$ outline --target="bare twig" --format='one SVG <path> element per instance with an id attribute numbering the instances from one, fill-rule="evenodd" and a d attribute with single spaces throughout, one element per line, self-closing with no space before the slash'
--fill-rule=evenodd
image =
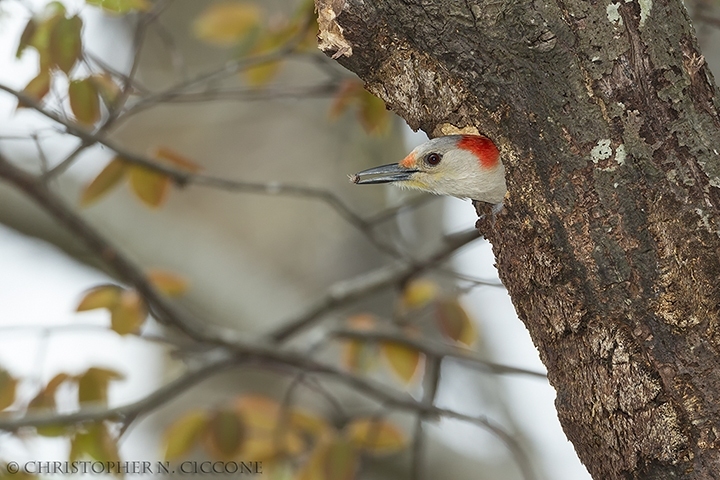
<path id="1" fill-rule="evenodd" d="M 388 244 L 378 239 L 372 232 L 372 225 L 365 221 L 355 213 L 336 195 L 326 189 L 274 182 L 264 183 L 237 181 L 209 175 L 196 174 L 157 162 L 146 156 L 137 154 L 124 148 L 107 138 L 104 131 L 93 132 L 79 125 L 62 118 L 58 114 L 48 111 L 38 102 L 24 94 L 0 83 L 0 89 L 13 95 L 30 107 L 57 123 L 65 127 L 68 133 L 81 139 L 87 145 L 98 143 L 114 151 L 127 162 L 139 165 L 166 175 L 178 185 L 183 186 L 190 184 L 203 185 L 228 191 L 311 198 L 323 201 L 336 211 L 339 215 L 361 231 L 370 242 L 381 251 L 397 258 L 407 258 L 404 254 Z M 65 160 L 63 168 L 67 167 Z"/>
<path id="2" fill-rule="evenodd" d="M 467 365 L 495 374 L 525 375 L 545 379 L 548 378 L 544 373 L 495 363 L 479 358 L 472 350 L 454 347 L 437 342 L 432 342 L 428 340 L 412 338 L 399 333 L 385 332 L 363 331 L 347 329 L 341 329 L 329 332 L 331 337 L 350 339 L 373 343 L 392 342 L 409 347 L 425 354 L 430 357 L 445 358 L 452 358 Z"/>
<path id="3" fill-rule="evenodd" d="M 415 276 L 424 271 L 435 266 L 448 258 L 461 247 L 479 238 L 477 231 L 473 230 L 449 238 L 446 245 L 429 258 L 420 262 L 404 265 L 394 265 L 380 268 L 353 279 L 339 282 L 331 286 L 325 296 L 314 304 L 302 315 L 285 323 L 270 335 L 270 339 L 275 342 L 283 342 L 303 331 L 318 322 L 325 313 L 351 303 L 392 285 L 402 285 Z"/>

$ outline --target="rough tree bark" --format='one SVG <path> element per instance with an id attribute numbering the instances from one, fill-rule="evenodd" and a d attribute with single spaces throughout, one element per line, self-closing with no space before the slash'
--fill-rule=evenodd
<path id="1" fill-rule="evenodd" d="M 720 163 L 720 124 L 717 89 L 697 45 L 687 13 L 679 0 L 586 1 L 582 0 L 316 0 L 321 25 L 321 48 L 364 79 L 368 87 L 413 126 L 434 135 L 453 132 L 455 127 L 475 127 L 497 141 L 507 170 L 506 210 L 493 222 L 479 221 L 479 226 L 493 244 L 500 274 L 548 369 L 560 421 L 594 479 L 643 478 L 720 479 Z"/>

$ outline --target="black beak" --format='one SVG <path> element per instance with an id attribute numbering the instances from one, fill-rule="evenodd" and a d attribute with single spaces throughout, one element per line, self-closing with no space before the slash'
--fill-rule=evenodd
<path id="1" fill-rule="evenodd" d="M 404 167 L 396 163 L 381 166 L 365 170 L 358 173 L 351 177 L 351 181 L 356 184 L 372 184 L 385 183 L 408 180 L 415 173 L 419 170 Z"/>

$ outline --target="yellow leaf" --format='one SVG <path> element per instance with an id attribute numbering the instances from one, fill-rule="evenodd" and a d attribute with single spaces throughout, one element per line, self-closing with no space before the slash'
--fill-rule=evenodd
<path id="1" fill-rule="evenodd" d="M 202 169 L 202 167 L 188 158 L 167 147 L 161 146 L 156 148 L 151 152 L 151 156 L 181 169 L 192 173 L 196 173 Z"/>
<path id="2" fill-rule="evenodd" d="M 290 416 L 290 423 L 292 427 L 318 438 L 328 433 L 332 428 L 327 422 L 326 420 L 314 414 L 304 411 L 296 409 L 293 409 Z"/>
<path id="3" fill-rule="evenodd" d="M 224 409 L 216 411 L 208 421 L 205 429 L 206 437 L 205 447 L 208 452 L 211 456 L 219 460 L 231 460 L 237 457 L 241 450 L 246 436 L 245 429 L 245 425 L 241 416 L 237 411 Z"/>
<path id="4" fill-rule="evenodd" d="M 119 456 L 117 443 L 110 433 L 104 422 L 86 424 L 84 431 L 78 431 L 75 435 L 71 442 L 71 447 L 69 459 L 72 462 L 88 457 L 101 462 L 119 462 Z"/>
<path id="5" fill-rule="evenodd" d="M 404 290 L 401 299 L 401 309 L 405 312 L 412 310 L 419 310 L 427 305 L 437 297 L 438 291 L 437 285 L 433 282 L 426 280 L 416 280 L 408 284 Z"/>
<path id="6" fill-rule="evenodd" d="M 165 453 L 164 457 L 166 461 L 177 460 L 187 455 L 198 442 L 208 422 L 208 414 L 200 409 L 186 413 L 172 423 L 166 431 L 164 437 L 165 449 Z"/>
<path id="7" fill-rule="evenodd" d="M 106 73 L 96 74 L 89 77 L 106 106 L 110 109 L 114 108 L 115 103 L 119 97 L 121 90 L 110 75 Z"/>
<path id="8" fill-rule="evenodd" d="M 119 304 L 122 291 L 120 287 L 113 285 L 103 285 L 91 289 L 86 292 L 76 309 L 77 312 L 85 311 L 102 308 L 106 308 L 110 310 L 114 308 Z"/>
<path id="9" fill-rule="evenodd" d="M 437 306 L 437 319 L 440 330 L 444 335 L 452 340 L 471 346 L 477 340 L 477 332 L 475 326 L 466 312 L 457 299 L 447 299 L 438 301 Z"/>
<path id="10" fill-rule="evenodd" d="M 149 282 L 159 291 L 169 296 L 179 296 L 185 293 L 188 289 L 188 280 L 171 272 L 159 270 L 151 270 L 147 275 Z"/>
<path id="11" fill-rule="evenodd" d="M 0 411 L 10 407 L 14 403 L 16 394 L 16 389 L 18 381 L 14 378 L 4 369 L 0 368 Z"/>
<path id="12" fill-rule="evenodd" d="M 100 107 L 98 93 L 94 82 L 89 78 L 85 78 L 80 80 L 74 80 L 70 82 L 68 92 L 71 109 L 77 121 L 82 124 L 90 126 L 94 125 L 100 119 Z"/>
<path id="13" fill-rule="evenodd" d="M 151 5 L 148 0 L 86 0 L 87 4 L 100 7 L 104 10 L 110 13 L 123 14 L 135 11 L 145 11 L 149 10 Z"/>
<path id="14" fill-rule="evenodd" d="M 355 419 L 345 428 L 346 437 L 355 445 L 359 448 L 376 455 L 395 453 L 405 448 L 406 444 L 406 440 L 404 434 L 393 424 L 385 420 L 369 418 Z"/>
<path id="15" fill-rule="evenodd" d="M 259 27 L 261 14 L 259 8 L 252 3 L 227 2 L 213 5 L 206 9 L 193 24 L 193 30 L 196 37 L 207 42 L 223 46 L 231 45 L 239 41 L 255 28 Z"/>
<path id="16" fill-rule="evenodd" d="M 81 197 L 79 202 L 81 206 L 86 206 L 92 204 L 106 194 L 124 178 L 128 171 L 128 164 L 118 156 L 111 160 L 101 172 L 82 190 Z"/>
<path id="17" fill-rule="evenodd" d="M 338 438 L 328 446 L 325 456 L 324 468 L 325 478 L 335 480 L 353 480 L 359 464 L 359 457 L 358 452 L 352 443 L 343 438 Z"/>
<path id="18" fill-rule="evenodd" d="M 130 184 L 137 197 L 147 205 L 151 207 L 158 207 L 163 204 L 167 197 L 171 182 L 170 178 L 166 175 L 157 171 L 138 165 L 131 165 L 129 171 Z"/>
<path id="19" fill-rule="evenodd" d="M 96 404 L 107 405 L 107 392 L 110 381 L 124 379 L 123 375 L 113 370 L 95 367 L 92 367 L 78 377 L 78 397 L 80 403 L 92 403 Z"/>
<path id="20" fill-rule="evenodd" d="M 70 18 L 59 18 L 52 27 L 48 44 L 49 50 L 50 61 L 61 70 L 68 74 L 72 68 L 80 57 L 82 52 L 82 45 L 81 32 L 83 23 L 80 17 L 76 15 Z"/>
<path id="21" fill-rule="evenodd" d="M 30 81 L 21 93 L 39 102 L 41 100 L 46 96 L 50 89 L 51 76 L 48 70 L 41 70 L 39 74 Z M 17 108 L 22 108 L 28 106 L 19 100 Z"/>
<path id="22" fill-rule="evenodd" d="M 286 430 L 279 437 L 275 430 L 271 431 L 265 431 L 249 429 L 246 440 L 244 441 L 240 456 L 243 458 L 249 458 L 255 461 L 270 461 L 285 455 L 296 456 L 305 451 L 305 443 L 300 434 L 294 431 Z"/>
<path id="23" fill-rule="evenodd" d="M 381 349 L 393 372 L 397 374 L 404 383 L 409 384 L 418 372 L 420 365 L 421 355 L 418 351 L 407 346 L 392 342 L 382 342 Z"/>
<path id="24" fill-rule="evenodd" d="M 147 309 L 144 301 L 136 291 L 132 290 L 123 290 L 120 296 L 120 301 L 115 307 L 111 309 L 111 329 L 122 335 L 137 333 L 145 321 L 147 316 Z"/>

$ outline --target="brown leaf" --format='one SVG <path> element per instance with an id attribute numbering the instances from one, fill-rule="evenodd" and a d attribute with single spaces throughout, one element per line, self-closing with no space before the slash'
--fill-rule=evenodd
<path id="1" fill-rule="evenodd" d="M 132 165 L 129 170 L 130 185 L 133 191 L 142 202 L 151 207 L 158 207 L 164 203 L 167 197 L 171 183 L 171 179 L 167 175 L 152 169 L 138 165 Z"/>
<path id="2" fill-rule="evenodd" d="M 173 422 L 166 431 L 164 437 L 165 449 L 165 453 L 164 457 L 166 461 L 177 460 L 182 458 L 189 453 L 198 442 L 207 425 L 209 417 L 207 413 L 200 410 L 196 410 L 184 414 Z"/>
<path id="3" fill-rule="evenodd" d="M 406 444 L 405 435 L 393 424 L 385 420 L 370 418 L 354 419 L 345 429 L 346 436 L 354 445 L 372 454 L 378 455 L 395 453 L 405 448 Z"/>
<path id="4" fill-rule="evenodd" d="M 193 30 L 196 37 L 207 42 L 223 46 L 228 46 L 238 42 L 254 29 L 259 28 L 261 15 L 258 7 L 252 3 L 226 2 L 212 5 L 201 14 L 193 24 Z"/>
<path id="5" fill-rule="evenodd" d="M 30 81 L 21 93 L 39 102 L 41 100 L 46 96 L 50 89 L 51 76 L 48 70 L 41 70 L 39 74 Z M 21 108 L 28 107 L 22 101 L 19 101 L 17 108 Z"/>
<path id="6" fill-rule="evenodd" d="M 147 277 L 150 283 L 159 291 L 169 296 L 179 296 L 184 294 L 188 289 L 188 280 L 185 278 L 168 271 L 156 270 L 152 270 L 148 272 Z"/>
<path id="7" fill-rule="evenodd" d="M 16 58 L 20 59 L 22 55 L 27 47 L 31 46 L 31 42 L 37 30 L 37 22 L 32 18 L 30 18 L 23 31 L 20 39 L 16 53 Z"/>
<path id="8" fill-rule="evenodd" d="M 9 407 L 14 403 L 16 394 L 16 389 L 18 381 L 5 370 L 0 367 L 0 411 Z"/>
<path id="9" fill-rule="evenodd" d="M 347 340 L 343 342 L 342 365 L 351 372 L 360 373 L 368 371 L 374 365 L 376 358 L 376 351 L 373 345 L 369 345 L 365 342 L 358 340 Z M 364 331 L 373 330 L 377 322 L 376 318 L 369 314 L 359 314 L 348 318 L 347 321 L 353 329 Z"/>
<path id="10" fill-rule="evenodd" d="M 83 188 L 79 202 L 81 206 L 87 206 L 97 201 L 116 186 L 128 173 L 128 165 L 121 157 L 115 157 L 105 167 L 92 181 Z"/>
<path id="11" fill-rule="evenodd" d="M 343 81 L 336 94 L 329 112 L 330 117 L 334 118 L 340 115 L 347 110 L 347 109 L 352 103 L 357 102 L 358 96 L 363 87 L 360 81 L 353 79 L 348 79 Z"/>
<path id="12" fill-rule="evenodd" d="M 151 156 L 178 168 L 192 173 L 196 173 L 202 169 L 202 167 L 186 157 L 168 147 L 161 146 L 156 148 L 151 152 Z"/>
<path id="13" fill-rule="evenodd" d="M 120 296 L 120 301 L 115 307 L 111 309 L 111 328 L 120 335 L 124 335 L 137 333 L 147 318 L 147 309 L 144 301 L 140 295 L 134 290 L 123 290 Z"/>
<path id="14" fill-rule="evenodd" d="M 391 116 L 385 105 L 384 101 L 364 89 L 360 97 L 359 120 L 368 133 L 378 135 L 387 133 L 389 129 Z"/>
<path id="15" fill-rule="evenodd" d="M 457 299 L 444 299 L 437 302 L 437 319 L 438 325 L 442 333 L 450 339 L 464 344 L 470 346 L 477 340 L 477 332 L 473 323 L 468 315 Z"/>
<path id="16" fill-rule="evenodd" d="M 245 426 L 242 416 L 235 410 L 223 409 L 215 412 L 209 419 L 205 430 L 206 436 L 206 440 L 205 445 L 208 452 L 211 456 L 220 460 L 231 460 L 237 457 L 241 450 L 245 439 Z"/>
<path id="17" fill-rule="evenodd" d="M 403 382 L 408 384 L 412 381 L 419 369 L 421 362 L 421 353 L 414 349 L 404 345 L 392 342 L 382 342 L 381 347 L 382 353 L 388 362 L 393 372 L 398 375 Z"/>
<path id="18" fill-rule="evenodd" d="M 94 125 L 100 118 L 100 108 L 98 92 L 94 82 L 89 78 L 85 78 L 80 80 L 74 80 L 70 82 L 68 89 L 70 105 L 75 118 L 79 123 L 90 126 Z"/>
<path id="19" fill-rule="evenodd" d="M 50 61 L 67 75 L 80 57 L 82 52 L 82 45 L 81 32 L 83 23 L 80 17 L 76 15 L 69 18 L 60 18 L 54 24 L 50 33 L 49 44 L 48 43 Z"/>

